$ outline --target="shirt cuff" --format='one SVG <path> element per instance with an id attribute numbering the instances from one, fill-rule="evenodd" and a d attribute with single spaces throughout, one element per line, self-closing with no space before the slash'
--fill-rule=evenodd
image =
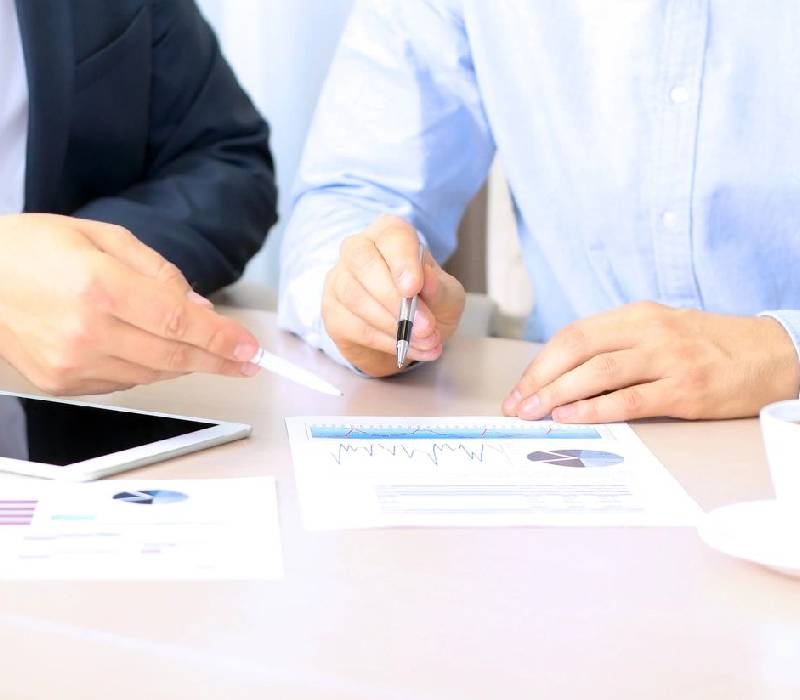
<path id="1" fill-rule="evenodd" d="M 763 311 L 757 315 L 770 317 L 777 321 L 784 329 L 790 337 L 794 345 L 798 358 L 798 363 L 800 363 L 800 310 L 773 310 L 769 311 Z"/>

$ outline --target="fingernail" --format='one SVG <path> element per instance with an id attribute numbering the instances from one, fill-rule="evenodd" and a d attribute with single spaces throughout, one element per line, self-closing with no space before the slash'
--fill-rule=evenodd
<path id="1" fill-rule="evenodd" d="M 553 419 L 558 422 L 562 422 L 571 418 L 575 416 L 576 412 L 576 408 L 574 404 L 568 404 L 558 408 L 553 411 Z"/>
<path id="2" fill-rule="evenodd" d="M 503 401 L 502 408 L 505 413 L 512 414 L 516 412 L 517 407 L 522 399 L 522 394 L 516 389 Z"/>
<path id="3" fill-rule="evenodd" d="M 193 303 L 211 308 L 213 308 L 213 304 L 210 300 L 203 296 L 193 291 L 189 291 L 187 294 L 187 298 Z"/>
<path id="4" fill-rule="evenodd" d="M 247 362 L 242 364 L 240 370 L 242 375 L 246 377 L 252 377 L 256 375 L 260 372 L 260 367 L 252 363 Z"/>
<path id="5" fill-rule="evenodd" d="M 536 418 L 540 412 L 541 406 L 541 401 L 538 395 L 534 395 L 523 402 L 519 408 L 518 413 L 521 417 L 530 418 Z"/>
<path id="6" fill-rule="evenodd" d="M 240 343 L 235 348 L 233 356 L 235 360 L 242 362 L 247 362 L 253 359 L 258 351 L 258 347 L 250 343 Z"/>

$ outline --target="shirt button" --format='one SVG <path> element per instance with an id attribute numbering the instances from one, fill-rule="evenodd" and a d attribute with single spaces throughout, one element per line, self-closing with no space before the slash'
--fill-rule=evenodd
<path id="1" fill-rule="evenodd" d="M 672 89 L 669 94 L 669 97 L 672 102 L 676 104 L 682 104 L 688 101 L 689 97 L 689 93 L 687 89 L 681 86 L 677 86 Z"/>
<path id="2" fill-rule="evenodd" d="M 665 227 L 669 229 L 674 229 L 678 222 L 678 214 L 674 211 L 667 211 L 662 214 L 662 222 Z"/>

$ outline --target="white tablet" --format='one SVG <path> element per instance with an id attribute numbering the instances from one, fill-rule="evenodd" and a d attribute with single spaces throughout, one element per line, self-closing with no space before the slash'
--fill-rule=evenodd
<path id="1" fill-rule="evenodd" d="M 250 425 L 214 421 L 69 401 L 0 392 L 0 471 L 51 479 L 87 481 L 246 437 L 252 432 Z"/>

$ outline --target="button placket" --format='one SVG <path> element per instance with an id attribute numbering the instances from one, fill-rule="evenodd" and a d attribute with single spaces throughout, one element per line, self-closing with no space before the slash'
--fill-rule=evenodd
<path id="1" fill-rule="evenodd" d="M 656 141 L 653 186 L 654 199 L 653 240 L 660 295 L 663 302 L 678 306 L 700 306 L 702 302 L 693 267 L 692 252 L 691 209 L 696 153 L 696 143 L 708 17 L 707 0 L 681 0 L 671 3 L 671 12 L 667 22 L 660 94 L 660 121 Z"/>

